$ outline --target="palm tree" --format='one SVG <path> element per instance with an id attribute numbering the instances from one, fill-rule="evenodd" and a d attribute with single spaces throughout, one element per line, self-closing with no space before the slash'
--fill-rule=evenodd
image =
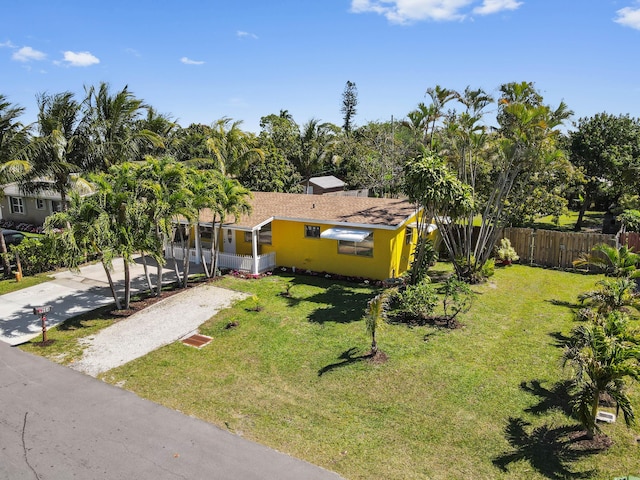
<path id="1" fill-rule="evenodd" d="M 634 291 L 636 285 L 634 281 L 625 277 L 614 280 L 602 280 L 596 283 L 600 287 L 596 290 L 582 293 L 578 298 L 582 303 L 586 303 L 595 308 L 599 314 L 607 314 L 613 311 L 620 310 L 627 306 L 634 306 L 638 305 L 638 298 Z"/>
<path id="2" fill-rule="evenodd" d="M 313 174 L 324 170 L 333 160 L 333 148 L 339 128 L 331 123 L 322 123 L 317 119 L 313 118 L 304 124 L 300 133 L 299 140 L 300 145 L 299 156 L 292 161 L 306 182 L 308 189 L 309 180 Z"/>
<path id="3" fill-rule="evenodd" d="M 136 160 L 140 157 L 142 145 L 152 145 L 158 147 L 163 145 L 162 140 L 158 134 L 145 129 L 136 128 L 136 123 L 144 109 L 148 108 L 142 100 L 138 99 L 129 91 L 127 86 L 115 94 L 110 94 L 109 85 L 103 82 L 97 89 L 93 86 L 86 89 L 87 97 L 85 101 L 86 111 L 81 124 L 81 132 L 87 141 L 88 152 L 83 165 L 85 171 L 107 171 L 110 166 Z"/>
<path id="4" fill-rule="evenodd" d="M 222 226 L 231 215 L 235 222 L 240 216 L 251 212 L 251 206 L 248 199 L 251 197 L 251 192 L 245 188 L 236 180 L 226 177 L 222 177 L 219 194 L 215 207 L 212 211 L 212 224 L 214 231 L 212 246 L 211 264 L 210 271 L 215 277 L 217 269 L 217 262 L 220 246 L 220 235 L 215 233 L 215 227 L 216 223 Z"/>
<path id="5" fill-rule="evenodd" d="M 188 187 L 187 180 L 187 168 L 181 163 L 175 162 L 170 156 L 159 159 L 148 158 L 146 162 L 139 170 L 137 179 L 146 210 L 152 224 L 155 249 L 152 255 L 157 264 L 157 295 L 161 296 L 162 280 L 162 267 L 165 263 L 163 252 L 165 241 L 171 239 L 174 223 L 180 221 L 181 217 L 193 218 L 189 204 L 192 194 Z M 174 257 L 174 268 L 178 279 L 180 279 L 177 264 Z M 185 285 L 186 279 L 182 279 Z"/>
<path id="6" fill-rule="evenodd" d="M 211 158 L 198 158 L 190 160 L 190 164 L 202 169 L 214 167 L 225 175 L 235 177 L 243 173 L 255 159 L 264 160 L 265 153 L 258 147 L 254 135 L 240 129 L 241 121 L 234 121 L 226 116 L 214 122 L 211 127 L 210 134 L 205 143 Z"/>
<path id="7" fill-rule="evenodd" d="M 607 276 L 636 278 L 640 276 L 640 271 L 637 266 L 640 265 L 640 254 L 634 253 L 632 249 L 625 245 L 618 248 L 607 244 L 600 244 L 593 247 L 592 254 L 584 256 L 573 262 L 574 266 L 593 265 L 602 268 Z"/>
<path id="8" fill-rule="evenodd" d="M 78 270 L 80 264 L 90 255 L 98 255 L 105 272 L 117 309 L 121 310 L 121 304 L 112 279 L 113 263 L 115 256 L 114 245 L 115 241 L 110 216 L 105 208 L 103 196 L 99 193 L 88 197 L 82 197 L 73 191 L 70 196 L 70 206 L 64 211 L 55 213 L 47 218 L 45 222 L 45 230 L 54 236 L 56 242 L 60 242 L 67 252 L 71 263 L 69 268 Z M 54 229 L 60 225 L 70 225 L 60 233 L 53 233 Z"/>
<path id="9" fill-rule="evenodd" d="M 202 212 L 208 210 L 212 212 L 216 212 L 222 195 L 222 187 L 226 182 L 222 173 L 215 170 L 191 170 L 189 175 L 190 183 L 190 187 L 193 194 L 193 207 L 196 212 L 196 225 L 195 227 L 198 244 L 201 245 L 200 217 Z M 204 255 L 204 251 L 201 247 L 201 261 L 207 278 L 214 276 L 214 271 L 209 270 L 207 262 Z M 216 241 L 215 234 L 215 217 L 212 221 L 212 242 L 211 247 L 212 265 L 213 267 L 213 256 L 215 252 L 214 246 Z"/>
<path id="10" fill-rule="evenodd" d="M 365 323 L 368 335 L 371 335 L 372 340 L 371 349 L 371 355 L 374 356 L 378 353 L 377 338 L 376 339 L 377 332 L 383 328 L 386 317 L 386 311 L 387 303 L 384 294 L 379 294 L 368 302 L 365 317 Z"/>
<path id="11" fill-rule="evenodd" d="M 4 194 L 4 185 L 20 179 L 30 168 L 29 162 L 17 159 L 18 152 L 26 146 L 29 134 L 28 130 L 17 120 L 24 111 L 23 107 L 13 105 L 7 100 L 6 96 L 0 94 L 0 199 Z M 3 272 L 5 276 L 9 275 L 10 269 L 7 247 L 3 236 L 0 234 L 0 255 L 3 267 Z"/>
<path id="12" fill-rule="evenodd" d="M 79 187 L 81 191 L 88 189 L 88 184 L 78 176 L 82 157 L 85 153 L 82 146 L 87 145 L 80 136 L 78 130 L 80 111 L 81 106 L 73 97 L 73 93 L 65 92 L 53 95 L 41 94 L 37 98 L 39 110 L 37 123 L 38 135 L 32 139 L 24 154 L 31 165 L 30 176 L 25 180 L 23 188 L 29 192 L 38 192 L 52 188 L 60 194 L 62 210 L 66 208 L 68 192 L 75 187 Z"/>
<path id="13" fill-rule="evenodd" d="M 572 365 L 575 373 L 573 402 L 575 411 L 580 421 L 587 430 L 588 436 L 592 439 L 597 429 L 596 418 L 601 394 L 606 393 L 613 399 L 622 412 L 627 426 L 634 422 L 634 412 L 629 398 L 625 390 L 627 378 L 640 380 L 640 348 L 637 344 L 640 340 L 636 337 L 633 342 L 628 341 L 629 335 L 625 324 L 618 315 L 610 315 L 604 323 L 579 326 L 574 330 L 571 342 L 564 354 L 564 362 Z"/>

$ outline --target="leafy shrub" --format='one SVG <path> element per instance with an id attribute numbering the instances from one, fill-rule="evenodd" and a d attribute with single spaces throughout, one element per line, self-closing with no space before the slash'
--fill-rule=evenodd
<path id="1" fill-rule="evenodd" d="M 398 295 L 399 308 L 400 312 L 414 317 L 425 318 L 432 314 L 438 302 L 438 298 L 434 286 L 427 281 L 423 281 L 415 285 L 410 285 Z"/>
<path id="2" fill-rule="evenodd" d="M 20 258 L 22 270 L 24 275 L 32 275 L 53 270 L 69 264 L 68 259 L 68 254 L 62 249 L 58 248 L 54 238 L 49 236 L 44 236 L 40 237 L 32 237 L 26 238 L 18 245 L 11 246 L 10 250 L 13 255 L 17 252 Z"/>
<path id="3" fill-rule="evenodd" d="M 624 211 L 616 218 L 620 221 L 626 226 L 626 230 L 634 232 L 640 232 L 640 210 L 630 209 Z"/>
<path id="4" fill-rule="evenodd" d="M 512 246 L 510 240 L 507 238 L 502 238 L 500 242 L 500 247 L 497 248 L 497 254 L 499 259 L 504 263 L 510 264 L 511 262 L 519 260 L 519 257 L 516 251 Z"/>
<path id="5" fill-rule="evenodd" d="M 422 245 L 418 244 L 416 247 L 416 254 L 411 265 L 411 271 L 416 273 L 411 277 L 415 279 L 415 283 L 419 283 L 424 280 L 427 276 L 428 269 L 436 263 L 438 259 L 438 253 L 434 245 L 433 241 L 427 238 L 418 239 L 418 242 L 422 242 Z M 419 252 L 422 247 L 422 258 L 418 258 L 417 252 Z"/>
<path id="6" fill-rule="evenodd" d="M 465 313 L 470 310 L 474 298 L 474 294 L 468 284 L 454 277 L 450 277 L 439 289 L 439 293 L 443 295 L 442 301 L 443 305 L 444 315 L 448 323 L 452 323 L 456 316 L 460 313 Z"/>

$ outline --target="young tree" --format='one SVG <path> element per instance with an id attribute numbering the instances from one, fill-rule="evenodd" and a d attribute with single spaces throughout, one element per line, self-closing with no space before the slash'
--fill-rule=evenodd
<path id="1" fill-rule="evenodd" d="M 356 115 L 357 111 L 356 107 L 358 103 L 357 92 L 357 88 L 355 83 L 347 80 L 342 96 L 342 102 L 341 111 L 344 120 L 343 125 L 343 129 L 346 134 L 350 134 L 353 128 L 353 117 Z"/>
<path id="2" fill-rule="evenodd" d="M 365 322 L 367 333 L 372 337 L 371 350 L 371 355 L 374 356 L 378 353 L 377 337 L 376 336 L 379 331 L 383 328 L 386 317 L 386 313 L 387 303 L 383 293 L 381 293 L 370 300 L 367 305 L 365 316 Z"/>

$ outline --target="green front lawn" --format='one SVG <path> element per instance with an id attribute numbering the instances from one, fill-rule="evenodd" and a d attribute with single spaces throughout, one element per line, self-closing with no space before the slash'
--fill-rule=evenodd
<path id="1" fill-rule="evenodd" d="M 40 275 L 28 276 L 24 276 L 19 283 L 15 278 L 11 278 L 3 279 L 0 276 L 0 295 L 1 295 L 16 291 L 39 284 L 45 282 L 49 281 L 53 278 L 44 274 L 38 274 Z"/>
<path id="2" fill-rule="evenodd" d="M 592 471 L 590 478 L 607 478 L 640 473 L 640 450 L 635 438 L 640 430 L 628 430 L 621 421 L 603 428 L 614 441 L 613 448 L 597 455 L 567 449 L 567 439 L 576 423 L 568 414 L 564 381 L 570 372 L 561 370 L 562 341 L 574 325 L 572 314 L 578 294 L 592 288 L 599 277 L 518 266 L 499 269 L 490 283 L 474 287 L 478 294 L 473 310 L 461 319 L 465 326 L 453 331 L 391 323 L 378 336 L 379 347 L 390 357 L 385 364 L 371 364 L 365 357 L 370 343 L 361 317 L 366 303 L 377 291 L 368 285 L 352 285 L 317 277 L 272 276 L 259 280 L 223 279 L 219 285 L 256 295 L 219 314 L 203 325 L 200 332 L 213 337 L 213 342 L 200 350 L 176 342 L 104 375 L 104 379 L 159 403 L 213 423 L 228 430 L 339 473 L 350 479 L 451 479 L 574 478 L 574 473 Z M 294 284 L 290 298 L 281 295 L 288 281 Z M 640 389 L 634 385 L 633 400 L 640 410 Z"/>

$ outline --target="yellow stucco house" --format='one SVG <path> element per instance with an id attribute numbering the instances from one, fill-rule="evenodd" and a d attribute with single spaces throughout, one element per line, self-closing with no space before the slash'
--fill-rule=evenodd
<path id="1" fill-rule="evenodd" d="M 409 269 L 417 239 L 415 206 L 407 200 L 257 192 L 253 192 L 251 201 L 252 213 L 239 218 L 234 222 L 215 226 L 216 233 L 220 235 L 221 248 L 218 266 L 247 271 L 254 274 L 276 267 L 284 267 L 380 280 L 399 276 Z M 202 211 L 200 219 L 200 236 L 196 236 L 197 244 L 191 253 L 192 261 L 199 262 L 210 249 L 213 229 L 210 212 Z"/>

